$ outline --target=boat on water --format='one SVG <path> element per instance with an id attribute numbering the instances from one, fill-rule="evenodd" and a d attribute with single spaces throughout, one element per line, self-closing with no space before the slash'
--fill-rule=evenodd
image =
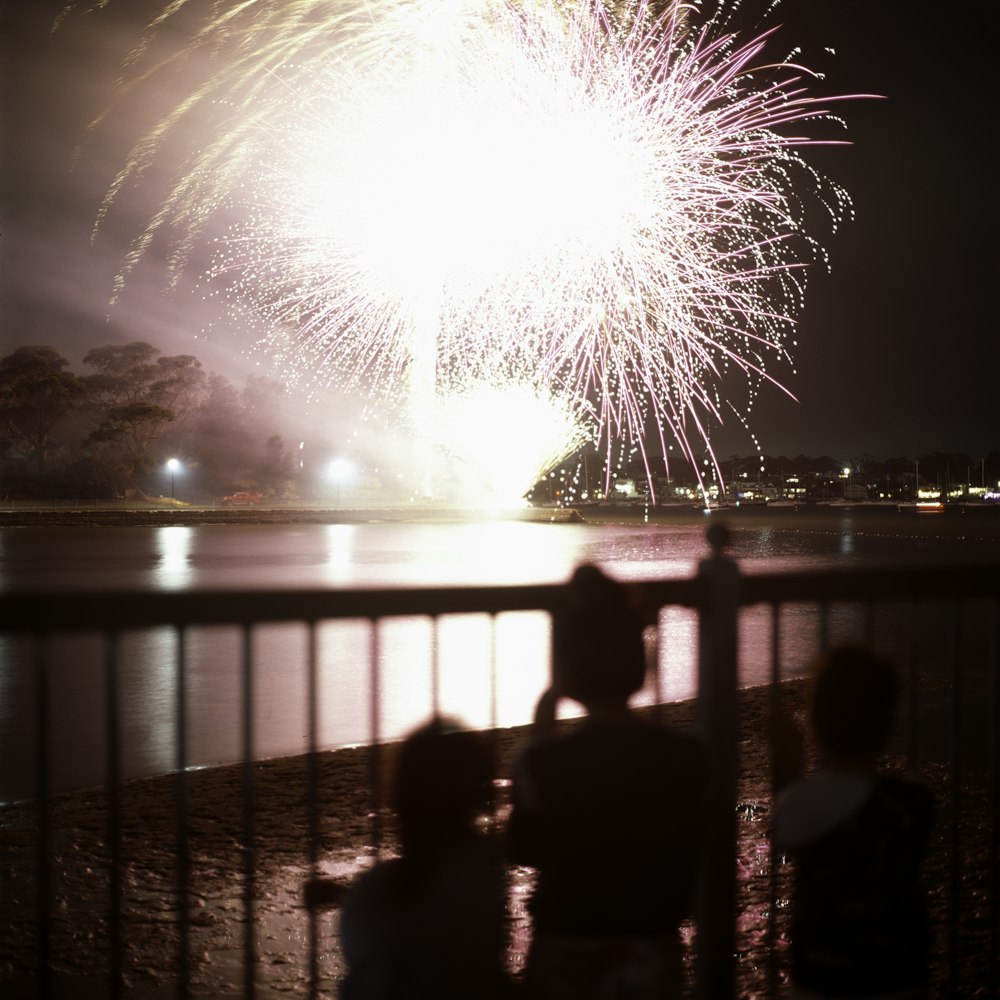
<path id="1" fill-rule="evenodd" d="M 709 500 L 692 504 L 692 508 L 708 513 L 718 510 L 731 509 L 739 505 L 726 500 Z"/>
<path id="2" fill-rule="evenodd" d="M 945 512 L 945 504 L 940 501 L 907 501 L 898 504 L 897 509 L 901 512 L 915 512 L 919 514 L 940 514 Z"/>

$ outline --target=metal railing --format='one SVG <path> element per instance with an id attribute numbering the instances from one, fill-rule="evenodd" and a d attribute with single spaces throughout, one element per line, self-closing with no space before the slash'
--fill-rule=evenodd
<path id="1" fill-rule="evenodd" d="M 921 766 L 921 708 L 930 686 L 944 702 L 945 752 L 935 764 L 942 807 L 938 817 L 947 878 L 933 889 L 942 932 L 936 957 L 935 978 L 946 995 L 969 995 L 998 986 L 1000 870 L 997 854 L 1000 826 L 998 722 L 1000 718 L 998 569 L 990 566 L 745 575 L 723 553 L 723 536 L 692 578 L 636 583 L 650 606 L 696 611 L 699 623 L 697 720 L 714 758 L 723 818 L 709 848 L 704 902 L 697 916 L 695 987 L 700 996 L 732 997 L 742 990 L 739 956 L 748 951 L 737 928 L 739 901 L 735 858 L 738 834 L 740 616 L 755 605 L 770 608 L 771 691 L 782 682 L 783 611 L 792 605 L 812 607 L 819 648 L 831 642 L 831 620 L 840 606 L 859 607 L 860 639 L 880 642 L 880 607 L 891 606 L 904 627 L 894 640 L 908 676 L 903 762 L 912 769 Z M 383 742 L 377 627 L 388 619 L 422 617 L 438 622 L 443 616 L 553 611 L 561 585 L 409 589 L 236 591 L 132 593 L 112 592 L 5 594 L 0 601 L 0 637 L 27 637 L 32 649 L 35 741 L 29 749 L 35 777 L 33 797 L 0 810 L 0 846 L 13 847 L 11 856 L 25 860 L 23 841 L 10 831 L 22 823 L 33 835 L 31 874 L 12 875 L 7 900 L 23 908 L 0 921 L 11 935 L 12 954 L 0 969 L 0 981 L 36 997 L 54 996 L 59 972 L 52 945 L 56 922 L 54 856 L 66 846 L 55 841 L 63 800 L 50 786 L 52 640 L 67 633 L 96 632 L 107 638 L 104 701 L 105 778 L 101 795 L 107 859 L 104 940 L 85 944 L 83 964 L 107 982 L 107 996 L 138 996 L 125 942 L 136 905 L 125 906 L 129 874 L 123 852 L 122 711 L 119 672 L 119 640 L 126 631 L 170 626 L 181 637 L 198 626 L 235 625 L 242 637 L 240 732 L 240 912 L 233 922 L 242 935 L 239 988 L 247 998 L 260 994 L 259 946 L 254 929 L 260 889 L 255 806 L 254 628 L 267 623 L 302 623 L 309 630 L 306 647 L 305 870 L 315 872 L 322 856 L 317 627 L 332 621 L 361 620 L 371 625 L 368 745 L 369 846 L 382 844 L 381 771 L 377 749 Z M 196 775 L 187 756 L 190 699 L 183 640 L 177 646 L 174 724 L 176 753 L 172 774 L 174 903 L 169 909 L 170 937 L 175 953 L 170 989 L 178 996 L 199 995 L 191 980 L 192 933 L 191 783 Z M 788 890 L 784 860 L 769 852 L 765 971 L 754 969 L 761 993 L 775 993 L 780 978 L 781 907 Z M 321 930 L 314 914 L 307 918 L 308 956 L 303 993 L 316 997 L 325 987 Z M 935 608 L 937 637 L 943 639 L 944 659 L 928 664 L 920 634 L 930 604 Z M 964 752 L 969 700 L 985 710 L 985 725 L 971 761 Z M 971 832 L 979 847 L 970 871 L 967 844 Z M 435 660 L 429 681 L 437 707 Z"/>

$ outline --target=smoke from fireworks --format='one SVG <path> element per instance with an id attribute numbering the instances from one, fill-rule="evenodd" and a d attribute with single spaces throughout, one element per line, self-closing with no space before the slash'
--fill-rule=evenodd
<path id="1" fill-rule="evenodd" d="M 534 396 L 557 419 L 561 444 L 547 441 L 522 489 L 591 436 L 608 459 L 639 454 L 652 481 L 651 455 L 667 455 L 672 443 L 699 469 L 698 450 L 711 454 L 711 429 L 734 415 L 743 422 L 761 383 L 779 384 L 805 288 L 805 265 L 823 256 L 805 226 L 807 196 L 825 208 L 834 227 L 850 209 L 846 194 L 811 171 L 800 152 L 815 141 L 799 129 L 837 119 L 808 93 L 811 73 L 789 62 L 765 62 L 768 32 L 744 42 L 725 30 L 721 14 L 699 26 L 693 8 L 670 2 L 658 16 L 645 0 L 605 7 L 597 0 L 247 0 L 215 11 L 183 49 L 151 72 L 189 82 L 186 97 L 139 142 L 108 195 L 106 212 L 125 183 L 142 174 L 187 122 L 198 121 L 198 143 L 182 160 L 174 182 L 123 266 L 122 281 L 160 233 L 170 233 L 177 268 L 201 239 L 214 239 L 215 256 L 206 280 L 238 309 L 251 311 L 275 331 L 264 346 L 286 365 L 286 374 L 390 400 L 407 400 L 413 424 L 432 447 L 461 408 L 463 426 L 479 389 L 489 401 L 504 387 Z M 159 31 L 193 0 L 173 0 L 149 29 Z M 528 429 L 520 439 L 526 450 L 538 436 Z"/>

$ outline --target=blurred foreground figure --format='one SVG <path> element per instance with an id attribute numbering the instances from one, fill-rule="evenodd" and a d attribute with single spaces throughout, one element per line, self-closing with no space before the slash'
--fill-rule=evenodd
<path id="1" fill-rule="evenodd" d="M 929 790 L 908 778 L 880 773 L 878 765 L 893 732 L 900 687 L 894 666 L 866 648 L 846 645 L 821 655 L 814 666 L 809 720 L 819 760 L 818 770 L 802 778 L 803 736 L 788 718 L 774 719 L 771 736 L 778 787 L 786 785 L 777 798 L 775 821 L 775 847 L 790 854 L 796 867 L 792 918 L 792 997 L 801 998 L 852 997 L 906 999 L 927 997 L 929 937 L 926 903 L 919 876 L 931 826 L 932 806 Z"/>
<path id="2" fill-rule="evenodd" d="M 340 991 L 341 1000 L 499 1000 L 510 995 L 511 985 L 506 973 L 505 874 L 501 852 L 494 839 L 479 828 L 479 821 L 489 806 L 494 761 L 484 737 L 446 720 L 434 720 L 409 735 L 400 748 L 393 788 L 393 805 L 398 821 L 401 857 L 380 862 L 359 878 L 348 894 L 340 917 L 340 932 L 347 972 Z"/>
<path id="3" fill-rule="evenodd" d="M 679 995 L 683 976 L 679 924 L 690 913 L 706 819 L 707 764 L 701 743 L 696 738 L 639 718 L 629 709 L 630 698 L 642 688 L 647 672 L 642 617 L 632 603 L 630 592 L 594 566 L 581 566 L 571 579 L 566 602 L 553 615 L 553 683 L 536 708 L 535 740 L 515 765 L 509 851 L 512 861 L 536 868 L 537 884 L 530 906 L 533 934 L 524 976 L 524 995 L 533 1000 L 661 1000 Z M 558 700 L 569 697 L 586 708 L 587 717 L 560 736 L 552 732 Z"/>

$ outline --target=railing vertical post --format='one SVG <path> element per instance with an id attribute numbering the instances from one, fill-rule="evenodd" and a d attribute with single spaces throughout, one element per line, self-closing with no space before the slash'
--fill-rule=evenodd
<path id="1" fill-rule="evenodd" d="M 369 657 L 370 683 L 369 764 L 370 827 L 371 849 L 374 857 L 379 858 L 382 848 L 382 828 L 380 812 L 383 798 L 382 789 L 381 756 L 381 684 L 380 663 L 379 620 L 372 618 L 371 623 Z"/>
<path id="2" fill-rule="evenodd" d="M 916 769 L 918 757 L 918 747 L 919 727 L 918 723 L 920 707 L 919 696 L 920 686 L 917 636 L 919 619 L 919 605 L 915 600 L 910 606 L 910 617 L 907 638 L 907 671 L 908 675 L 907 700 L 907 764 L 910 769 Z"/>
<path id="3" fill-rule="evenodd" d="M 255 995 L 255 966 L 256 962 L 255 931 L 256 862 L 255 847 L 254 726 L 254 691 L 253 648 L 250 625 L 244 624 L 242 632 L 242 732 L 243 751 L 242 774 L 243 850 L 243 906 L 244 916 L 243 959 L 244 964 L 243 975 L 244 998 L 252 1000 Z"/>
<path id="4" fill-rule="evenodd" d="M 432 619 L 431 662 L 431 691 L 432 713 L 435 718 L 440 717 L 440 619 L 438 615 L 434 615 Z"/>
<path id="5" fill-rule="evenodd" d="M 178 998 L 188 998 L 190 989 L 190 847 L 188 834 L 189 826 L 189 800 L 187 744 L 187 685 L 186 630 L 179 626 L 176 631 L 177 644 L 175 705 L 176 717 L 175 735 L 176 745 L 176 790 L 177 802 L 176 817 L 177 857 L 178 931 Z"/>
<path id="6" fill-rule="evenodd" d="M 778 877 L 781 854 L 775 847 L 773 832 L 774 808 L 778 797 L 777 772 L 772 767 L 771 780 L 771 828 L 768 877 L 767 952 L 767 995 L 773 997 L 778 995 L 778 976 L 777 953 L 778 924 L 777 915 Z M 781 605 L 776 602 L 771 605 L 771 663 L 769 693 L 769 710 L 773 716 L 777 716 L 781 708 Z"/>
<path id="7" fill-rule="evenodd" d="M 699 630 L 699 684 L 697 708 L 698 725 L 709 753 L 712 770 L 712 796 L 710 822 L 697 915 L 697 995 L 708 1000 L 730 1000 L 734 995 L 736 844 L 735 808 L 738 759 L 737 649 L 740 575 L 736 563 L 723 553 L 731 537 L 728 528 L 717 523 L 708 528 L 707 537 L 713 555 L 700 563 L 698 576 L 703 586 Z"/>
<path id="8" fill-rule="evenodd" d="M 37 870 L 38 942 L 39 965 L 38 970 L 38 996 L 43 999 L 51 996 L 51 931 L 52 901 L 49 844 L 49 686 L 48 636 L 40 635 L 35 638 L 34 648 L 36 729 L 35 734 L 35 767 L 37 826 L 36 861 Z"/>
<path id="9" fill-rule="evenodd" d="M 949 864 L 947 951 L 947 994 L 955 997 L 958 977 L 957 962 L 958 923 L 965 915 L 960 915 L 959 896 L 961 881 L 961 777 L 963 688 L 960 658 L 962 604 L 956 602 L 951 606 L 948 652 L 948 666 L 951 679 L 951 700 L 950 743 L 951 758 L 950 777 Z"/>
<path id="10" fill-rule="evenodd" d="M 308 624 L 308 636 L 306 709 L 308 748 L 306 757 L 308 852 L 309 876 L 314 879 L 318 874 L 320 828 L 319 824 L 319 704 L 317 635 L 316 621 L 310 620 Z M 308 997 L 314 998 L 319 996 L 319 935 L 317 911 L 311 907 L 308 914 L 307 942 L 308 946 Z"/>
<path id="11" fill-rule="evenodd" d="M 490 613 L 490 732 L 496 734 L 499 727 L 498 692 L 497 629 L 497 613 Z"/>
<path id="12" fill-rule="evenodd" d="M 122 919 L 123 887 L 121 793 L 122 770 L 121 749 L 120 684 L 120 652 L 121 634 L 117 630 L 108 637 L 106 691 L 108 766 L 107 774 L 109 883 L 108 921 L 110 942 L 109 996 L 115 1000 L 122 995 L 124 968 L 123 926 Z"/>
<path id="13" fill-rule="evenodd" d="M 990 959 L 988 990 L 996 996 L 1000 985 L 1000 734 L 997 730 L 997 723 L 1000 718 L 1000 602 L 994 600 L 991 606 L 992 623 L 987 661 L 991 690 L 992 717 L 995 723 L 990 727 L 991 754 L 990 783 L 990 801 L 991 805 L 990 870 L 988 911 L 990 918 L 988 939 Z"/>

